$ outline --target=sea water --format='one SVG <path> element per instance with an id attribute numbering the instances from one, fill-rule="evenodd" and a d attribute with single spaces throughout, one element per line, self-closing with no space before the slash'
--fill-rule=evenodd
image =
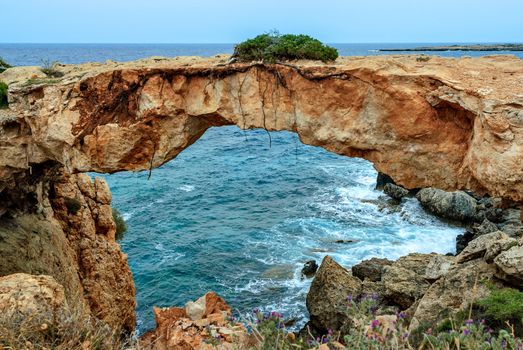
<path id="1" fill-rule="evenodd" d="M 409 198 L 396 205 L 374 187 L 377 174 L 371 163 L 364 160 L 336 155 L 319 148 L 301 144 L 297 136 L 288 132 L 272 132 L 272 147 L 264 130 L 244 131 L 230 126 L 210 129 L 194 144 L 185 150 L 175 159 L 153 171 L 149 181 L 147 172 L 125 172 L 105 176 L 113 193 L 113 206 L 120 210 L 127 222 L 128 230 L 120 243 L 126 253 L 136 283 L 138 328 L 141 332 L 155 326 L 151 306 L 183 305 L 211 290 L 223 296 L 237 313 L 247 313 L 254 307 L 278 311 L 297 321 L 296 327 L 301 326 L 307 318 L 305 299 L 311 280 L 302 278 L 300 272 L 304 262 L 315 259 L 319 264 L 325 255 L 331 255 L 337 262 L 348 267 L 372 256 L 394 259 L 411 252 L 454 252 L 455 238 L 464 229 L 444 222 L 426 213 L 415 199 Z M 232 51 L 233 45 L 227 44 L 156 45 L 150 44 L 0 44 L 0 56 L 15 65 L 40 65 L 42 59 L 67 63 L 113 60 L 125 61 L 150 56 L 201 55 L 206 56 Z M 425 44 L 336 44 L 342 55 L 365 55 L 380 54 L 376 49 L 383 47 L 411 47 Z M 437 52 L 438 55 L 453 56 L 490 54 L 483 52 Z"/>

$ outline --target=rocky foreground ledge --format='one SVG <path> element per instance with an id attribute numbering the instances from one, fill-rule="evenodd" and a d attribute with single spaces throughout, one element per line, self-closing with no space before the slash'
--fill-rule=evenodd
<path id="1" fill-rule="evenodd" d="M 172 159 L 199 138 L 208 127 L 225 125 L 297 132 L 304 143 L 319 146 L 342 155 L 366 158 L 396 182 L 387 191 L 398 198 L 429 186 L 442 190 L 472 189 L 477 197 L 471 200 L 459 195 L 443 196 L 436 189 L 417 193 L 427 209 L 443 216 L 448 212 L 444 205 L 467 203 L 475 210 L 458 210 L 455 218 L 481 224 L 499 209 L 516 211 L 523 200 L 523 60 L 510 56 L 456 59 L 433 57 L 422 63 L 412 56 L 344 57 L 329 65 L 303 61 L 290 63 L 230 63 L 226 55 L 206 59 L 193 57 L 171 59 L 155 58 L 122 64 L 113 62 L 57 67 L 59 78 L 49 78 L 36 67 L 8 68 L 0 77 L 9 84 L 9 109 L 0 112 L 0 275 L 7 284 L 5 291 L 32 283 L 56 290 L 63 287 L 63 299 L 78 313 L 102 320 L 114 329 L 130 332 L 135 328 L 135 288 L 126 258 L 115 241 L 115 224 L 111 214 L 111 192 L 102 179 L 93 180 L 83 172 L 113 172 L 127 170 L 150 170 Z M 469 272 L 499 284 L 520 287 L 520 239 L 498 222 L 494 229 L 484 236 L 472 232 L 463 242 L 463 255 L 469 247 L 479 247 L 468 258 L 414 255 L 398 260 L 368 283 L 366 274 L 356 278 L 327 258 L 320 269 L 308 299 L 311 323 L 318 331 L 344 324 L 332 307 L 337 301 L 315 303 L 314 292 L 333 285 L 342 288 L 333 295 L 370 291 L 385 292 L 385 306 L 403 310 L 419 319 L 435 317 L 443 302 L 434 295 L 440 295 L 453 304 L 451 310 L 458 310 L 466 294 L 461 290 L 470 286 Z M 27 275 L 16 275 L 15 283 L 8 280 L 15 272 Z M 500 198 L 493 202 L 482 195 Z M 30 275 L 47 275 L 50 280 Z M 448 291 L 449 284 L 460 287 Z"/>

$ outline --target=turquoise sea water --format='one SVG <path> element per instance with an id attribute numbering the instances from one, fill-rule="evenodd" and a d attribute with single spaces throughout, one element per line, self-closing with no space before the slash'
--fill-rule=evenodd
<path id="1" fill-rule="evenodd" d="M 282 312 L 286 317 L 295 318 L 299 327 L 306 320 L 305 297 L 311 281 L 300 279 L 300 270 L 306 260 L 314 259 L 320 261 L 327 253 L 346 266 L 374 256 L 393 258 L 412 252 L 453 252 L 455 237 L 464 229 L 449 225 L 424 212 L 415 199 L 409 199 L 397 206 L 391 205 L 381 192 L 374 190 L 376 173 L 371 164 L 364 160 L 344 157 L 301 144 L 296 135 L 286 132 L 272 132 L 272 148 L 264 130 L 242 131 L 235 127 L 210 128 L 203 137 L 170 162 L 155 170 L 148 182 L 146 172 L 126 172 L 105 176 L 113 193 L 113 203 L 125 216 L 129 229 L 121 243 L 123 250 L 128 254 L 137 289 L 139 331 L 143 331 L 154 326 L 152 306 L 182 305 L 210 290 L 218 292 L 240 313 L 259 307 Z M 15 65 L 41 64 L 41 58 L 76 64 L 85 61 L 128 60 L 154 55 L 210 55 L 233 50 L 230 44 L 201 45 L 124 45 L 0 44 L 0 55 Z M 362 55 L 379 54 L 375 50 L 380 47 L 395 47 L 399 44 L 336 44 L 342 55 Z M 438 52 L 448 56 L 489 54 L 483 53 Z M 336 243 L 337 240 L 353 240 L 355 243 Z M 424 44 L 400 44 L 410 48 Z"/>

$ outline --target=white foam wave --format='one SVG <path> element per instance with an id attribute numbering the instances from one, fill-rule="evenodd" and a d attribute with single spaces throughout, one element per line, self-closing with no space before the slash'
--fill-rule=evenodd
<path id="1" fill-rule="evenodd" d="M 196 188 L 192 185 L 182 185 L 177 188 L 178 190 L 186 192 L 190 192 L 194 190 Z"/>

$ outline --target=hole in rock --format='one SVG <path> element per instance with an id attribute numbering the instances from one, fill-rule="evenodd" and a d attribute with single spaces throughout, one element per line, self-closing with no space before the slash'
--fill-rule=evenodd
<path id="1" fill-rule="evenodd" d="M 147 172 L 126 172 L 105 176 L 113 193 L 113 205 L 120 210 L 127 222 L 128 230 L 121 242 L 122 248 L 128 255 L 137 288 L 138 314 L 138 328 L 141 332 L 154 327 L 152 305 L 165 306 L 183 305 L 211 290 L 223 296 L 235 311 L 248 312 L 255 307 L 282 312 L 288 318 L 296 318 L 296 327 L 301 327 L 307 317 L 305 299 L 311 280 L 302 280 L 300 274 L 304 261 L 315 259 L 318 263 L 327 254 L 343 265 L 350 266 L 366 258 L 383 257 L 394 259 L 411 252 L 433 252 L 446 253 L 455 250 L 455 236 L 463 230 L 451 226 L 424 212 L 414 198 L 406 199 L 399 205 L 391 205 L 382 192 L 374 190 L 377 173 L 368 161 L 331 154 L 321 148 L 301 144 L 296 134 L 285 132 L 272 132 L 272 148 L 264 130 L 243 131 L 236 127 L 212 127 L 195 143 L 170 162 L 153 171 L 151 180 L 147 182 Z"/>

